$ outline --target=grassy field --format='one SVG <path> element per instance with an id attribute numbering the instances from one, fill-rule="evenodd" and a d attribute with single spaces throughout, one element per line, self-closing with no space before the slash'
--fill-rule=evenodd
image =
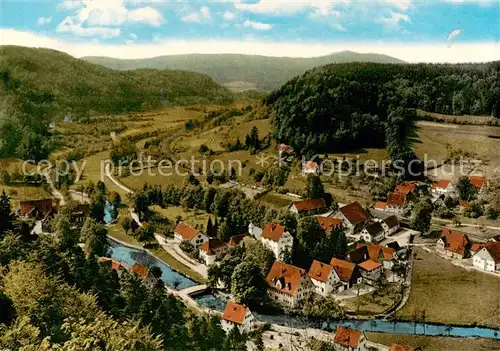
<path id="1" fill-rule="evenodd" d="M 188 267 L 184 265 L 169 254 L 163 249 L 159 247 L 156 247 L 149 250 L 161 259 L 171 267 L 177 271 L 181 272 L 198 282 L 203 282 L 204 278 L 198 273 L 194 271 Z M 118 219 L 117 223 L 108 227 L 108 231 L 109 235 L 119 240 L 129 244 L 141 247 L 144 245 L 136 240 L 133 236 L 126 234 L 124 230 L 121 225 L 126 217 L 129 217 L 128 209 L 122 207 L 119 211 L 120 218 Z"/>
<path id="2" fill-rule="evenodd" d="M 491 339 L 469 338 L 436 337 L 428 336 L 390 334 L 382 333 L 366 332 L 367 339 L 371 341 L 389 346 L 394 343 L 396 344 L 408 346 L 415 348 L 419 347 L 423 350 L 428 351 L 483 351 L 500 350 L 500 342 Z"/>
<path id="3" fill-rule="evenodd" d="M 471 324 L 475 323 L 496 326 L 500 326 L 500 300 L 498 292 L 500 291 L 500 278 L 474 271 L 467 271 L 450 263 L 436 254 L 427 252 L 417 247 L 417 258 L 414 264 L 412 284 L 410 297 L 404 308 L 397 313 L 398 318 L 412 319 L 413 314 L 425 311 L 426 321 L 431 322 L 458 324 Z"/>
<path id="4" fill-rule="evenodd" d="M 215 221 L 214 217 L 201 210 L 196 211 L 196 213 L 190 209 L 185 209 L 179 206 L 170 206 L 166 208 L 162 208 L 158 206 L 152 206 L 151 209 L 162 217 L 168 219 L 173 223 L 177 217 L 181 217 L 182 221 L 192 226 L 197 226 L 200 228 L 206 229 L 206 226 L 209 218 L 212 218 L 212 221 Z"/>
<path id="5" fill-rule="evenodd" d="M 479 125 L 487 125 L 493 122 L 497 123 L 497 119 L 495 117 L 487 116 L 460 115 L 459 116 L 442 114 L 424 111 L 417 108 L 417 116 L 425 118 L 425 117 L 429 117 L 433 119 L 442 121 L 448 123 L 468 124 Z"/>
<path id="6" fill-rule="evenodd" d="M 349 311 L 355 312 L 358 311 L 358 302 L 359 304 L 359 314 L 365 316 L 374 315 L 382 313 L 391 307 L 400 300 L 402 290 L 400 285 L 390 284 L 387 287 L 361 296 L 348 299 L 342 301 L 343 306 Z"/>
<path id="7" fill-rule="evenodd" d="M 11 205 L 13 209 L 17 208 L 20 202 L 24 200 L 37 200 L 41 199 L 52 198 L 52 195 L 46 190 L 42 187 L 22 186 L 8 186 L 0 184 L 0 194 L 3 190 L 11 199 Z"/>
<path id="8" fill-rule="evenodd" d="M 277 207 L 286 207 L 290 205 L 292 202 L 299 200 L 297 198 L 277 193 L 273 191 L 271 191 L 259 197 L 258 198 L 257 200 L 264 203 Z"/>

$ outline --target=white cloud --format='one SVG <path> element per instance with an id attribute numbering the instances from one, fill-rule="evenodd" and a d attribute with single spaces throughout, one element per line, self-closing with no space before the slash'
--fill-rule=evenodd
<path id="1" fill-rule="evenodd" d="M 130 35 L 130 39 L 131 37 L 134 41 L 135 40 L 138 38 L 136 34 L 132 33 L 130 33 L 129 37 Z"/>
<path id="2" fill-rule="evenodd" d="M 57 28 L 57 32 L 70 33 L 81 36 L 100 36 L 106 38 L 118 36 L 120 32 L 118 28 L 108 28 L 111 27 L 118 27 L 125 24 L 136 23 L 140 23 L 153 26 L 158 26 L 165 21 L 159 12 L 155 9 L 149 6 L 132 9 L 126 8 L 124 0 L 101 1 L 87 0 L 81 0 L 81 7 L 74 7 L 78 10 L 72 15 L 67 17 L 61 22 Z"/>
<path id="3" fill-rule="evenodd" d="M 292 14 L 300 12 L 312 7 L 313 8 L 322 8 L 329 7 L 336 2 L 333 0 L 292 0 L 285 3 L 281 1 L 271 0 L 262 0 L 256 3 L 243 3 L 239 2 L 234 4 L 235 7 L 240 10 L 260 14 L 275 15 Z"/>
<path id="4" fill-rule="evenodd" d="M 70 17 L 67 17 L 57 26 L 56 31 L 60 33 L 65 33 L 72 34 L 77 36 L 86 37 L 98 36 L 104 38 L 109 38 L 118 37 L 120 34 L 120 28 L 92 27 L 83 27 L 82 23 L 75 22 L 74 18 Z"/>
<path id="5" fill-rule="evenodd" d="M 384 17 L 379 19 L 379 22 L 383 24 L 389 29 L 400 29 L 400 22 L 412 23 L 410 18 L 407 14 L 391 11 L 389 16 L 388 17 Z"/>
<path id="6" fill-rule="evenodd" d="M 200 23 L 207 22 L 211 17 L 210 11 L 208 7 L 204 6 L 203 5 L 198 12 L 193 12 L 188 14 L 181 17 L 181 20 L 185 22 L 191 22 Z"/>
<path id="7" fill-rule="evenodd" d="M 243 26 L 248 28 L 252 28 L 256 30 L 266 31 L 272 29 L 272 25 L 264 23 L 248 20 L 246 20 L 243 24 Z"/>
<path id="8" fill-rule="evenodd" d="M 52 21 L 52 17 L 45 17 L 41 16 L 43 17 L 39 17 L 37 21 L 37 26 L 44 26 L 42 25 L 48 24 Z"/>
<path id="9" fill-rule="evenodd" d="M 83 2 L 80 0 L 64 0 L 57 5 L 57 9 L 60 10 L 75 10 L 80 8 L 83 7 Z"/>
<path id="10" fill-rule="evenodd" d="M 332 24 L 331 27 L 332 28 L 337 31 L 346 32 L 347 30 L 342 24 L 338 24 L 338 23 L 336 24 Z"/>
<path id="11" fill-rule="evenodd" d="M 223 13 L 222 17 L 226 20 L 230 21 L 235 19 L 236 17 L 237 16 L 233 13 L 229 11 L 227 11 Z"/>
<path id="12" fill-rule="evenodd" d="M 439 43 L 424 43 L 416 44 L 394 43 L 352 42 L 342 44 L 329 42 L 310 42 L 306 44 L 280 41 L 281 42 L 268 42 L 252 40 L 240 41 L 200 40 L 165 40 L 160 37 L 156 36 L 154 42 L 149 44 L 134 44 L 130 45 L 122 44 L 101 44 L 90 41 L 86 42 L 58 40 L 41 34 L 3 28 L 0 38 L 0 45 L 19 45 L 31 47 L 44 47 L 66 52 L 76 57 L 89 56 L 105 56 L 129 59 L 151 57 L 163 55 L 201 53 L 211 54 L 224 53 L 264 55 L 268 56 L 311 57 L 322 56 L 334 52 L 348 50 L 363 53 L 376 53 L 390 55 L 409 62 L 486 62 L 500 59 L 500 45 L 494 41 L 486 42 L 456 43 L 450 47 L 445 42 Z"/>

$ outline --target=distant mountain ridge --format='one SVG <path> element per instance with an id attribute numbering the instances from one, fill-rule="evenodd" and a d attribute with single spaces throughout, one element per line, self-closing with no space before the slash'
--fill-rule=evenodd
<path id="1" fill-rule="evenodd" d="M 106 57 L 89 56 L 80 58 L 92 63 L 119 70 L 130 70 L 142 68 L 161 69 L 174 69 L 192 71 L 208 75 L 217 82 L 230 87 L 233 91 L 251 89 L 265 90 L 269 91 L 277 89 L 295 76 L 300 75 L 310 69 L 332 63 L 363 62 L 386 63 L 404 63 L 404 61 L 390 56 L 379 54 L 365 54 L 348 51 L 343 51 L 324 56 L 309 58 L 277 57 L 254 55 L 230 54 L 198 54 L 170 55 L 141 59 L 121 59 Z"/>

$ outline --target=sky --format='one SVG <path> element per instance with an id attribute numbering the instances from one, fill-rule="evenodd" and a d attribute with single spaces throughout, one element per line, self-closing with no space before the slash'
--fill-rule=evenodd
<path id="1" fill-rule="evenodd" d="M 234 0 L 205 1 L 187 0 L 0 0 L 0 44 L 51 48 L 67 52 L 75 57 L 88 56 L 108 56 L 122 58 L 139 58 L 188 53 L 236 53 L 275 56 L 310 57 L 346 50 L 387 54 L 411 62 L 475 62 L 500 60 L 500 0 L 370 0 L 301 0 Z"/>

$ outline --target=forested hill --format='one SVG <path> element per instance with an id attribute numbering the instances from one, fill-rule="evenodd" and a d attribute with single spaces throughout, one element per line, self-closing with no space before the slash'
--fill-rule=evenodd
<path id="1" fill-rule="evenodd" d="M 171 69 L 179 69 L 202 73 L 208 75 L 221 84 L 226 84 L 233 87 L 242 85 L 250 89 L 266 90 L 270 91 L 278 88 L 292 78 L 303 73 L 312 68 L 330 63 L 361 62 L 396 63 L 402 63 L 403 61 L 389 56 L 377 54 L 364 54 L 348 51 L 344 51 L 325 56 L 310 58 L 273 57 L 250 55 L 226 54 L 199 54 L 173 55 L 142 59 L 125 60 L 106 57 L 83 57 L 84 60 L 111 68 L 123 70 L 142 68 Z"/>
<path id="2" fill-rule="evenodd" d="M 409 131 L 402 128 L 405 119 L 412 119 L 408 109 L 419 108 L 427 111 L 448 114 L 494 115 L 499 117 L 500 99 L 500 61 L 487 64 L 475 65 L 383 64 L 360 63 L 328 65 L 311 70 L 299 77 L 293 79 L 267 97 L 265 102 L 272 110 L 274 135 L 279 141 L 290 144 L 298 150 L 309 153 L 358 149 L 364 147 L 382 147 L 386 145 L 386 134 L 393 129 L 388 116 L 397 109 L 397 113 L 392 116 L 402 135 L 408 135 Z"/>
<path id="3" fill-rule="evenodd" d="M 133 71 L 117 71 L 77 59 L 65 53 L 47 49 L 38 49 L 14 46 L 0 46 L 0 156 L 25 156 L 33 153 L 26 151 L 44 143 L 47 125 L 54 119 L 60 119 L 69 114 L 76 118 L 95 113 L 115 114 L 132 111 L 154 109 L 166 104 L 203 103 L 223 103 L 231 101 L 232 95 L 227 89 L 217 84 L 208 76 L 192 72 L 144 69 Z"/>

